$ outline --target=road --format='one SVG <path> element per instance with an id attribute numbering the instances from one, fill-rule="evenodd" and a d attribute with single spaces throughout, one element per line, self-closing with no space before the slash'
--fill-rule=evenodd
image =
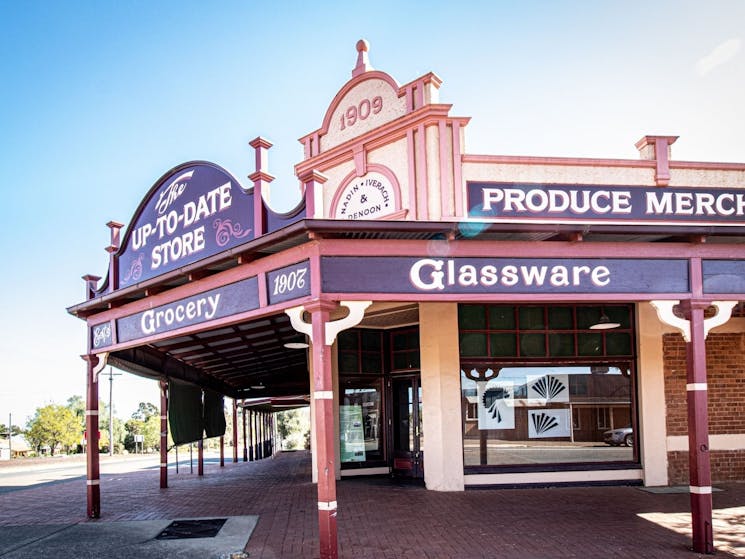
<path id="1" fill-rule="evenodd" d="M 19 459 L 8 462 L 3 462 L 0 466 L 0 494 L 25 488 L 47 484 L 63 482 L 78 478 L 84 478 L 86 474 L 86 464 L 84 454 L 75 456 L 50 458 L 42 460 L 29 460 Z M 124 473 L 139 470 L 159 467 L 160 461 L 159 453 L 158 454 L 101 456 L 100 469 L 102 475 Z M 188 451 L 179 453 L 179 468 L 190 468 Z M 218 455 L 205 454 L 205 463 L 219 461 Z M 175 453 L 169 453 L 169 468 L 176 468 Z M 193 455 L 193 466 L 196 471 L 197 465 L 196 451 Z"/>

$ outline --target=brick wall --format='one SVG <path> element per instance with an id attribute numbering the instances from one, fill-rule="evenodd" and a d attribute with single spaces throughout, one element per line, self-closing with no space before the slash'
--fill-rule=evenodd
<path id="1" fill-rule="evenodd" d="M 710 334 L 706 340 L 709 426 L 709 434 L 745 434 L 745 333 L 728 334 Z M 664 334 L 663 339 L 664 371 L 667 414 L 666 418 L 667 434 L 687 436 L 686 369 L 686 346 L 680 334 Z M 712 482 L 740 480 L 745 481 L 745 450 L 732 451 L 711 451 Z M 688 484 L 688 452 L 668 452 L 668 472 L 670 484 Z"/>

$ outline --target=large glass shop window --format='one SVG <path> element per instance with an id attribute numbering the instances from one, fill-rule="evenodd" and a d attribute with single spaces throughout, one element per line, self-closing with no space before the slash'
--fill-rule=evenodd
<path id="1" fill-rule="evenodd" d="M 383 459 L 382 406 L 382 379 L 378 378 L 367 379 L 361 378 L 344 378 L 341 383 L 340 406 L 339 414 L 340 420 L 340 451 L 342 463 L 375 461 Z"/>
<path id="2" fill-rule="evenodd" d="M 383 406 L 383 357 L 384 353 L 383 332 L 375 330 L 350 330 L 341 333 L 338 338 L 339 382 L 340 388 L 339 416 L 340 422 L 340 445 L 341 463 L 353 467 L 362 462 L 367 463 L 384 460 Z"/>
<path id="3" fill-rule="evenodd" d="M 633 308 L 629 305 L 586 306 L 514 305 L 459 305 L 462 403 L 464 432 L 464 463 L 467 468 L 488 466 L 530 468 L 564 464 L 627 463 L 636 461 L 634 377 Z M 611 329 L 593 329 L 603 316 L 619 326 Z"/>

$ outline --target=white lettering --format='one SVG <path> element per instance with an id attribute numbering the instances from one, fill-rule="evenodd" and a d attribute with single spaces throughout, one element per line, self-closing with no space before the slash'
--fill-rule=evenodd
<path id="1" fill-rule="evenodd" d="M 556 288 L 569 287 L 580 287 L 584 283 L 599 287 L 608 286 L 611 280 L 611 272 L 605 265 L 593 266 L 581 264 L 569 266 L 565 265 L 556 265 L 552 266 L 533 264 L 519 265 L 507 264 L 500 269 L 491 263 L 480 267 L 470 263 L 459 264 L 457 260 L 450 259 L 446 260 L 422 259 L 415 262 L 410 268 L 409 277 L 413 286 L 423 291 L 444 290 L 448 287 L 467 288 L 482 286 L 488 287 L 500 285 L 504 287 L 527 286 L 543 287 L 547 283 Z M 198 306 L 198 314 L 202 312 Z M 199 300 L 198 305 L 204 302 Z"/>
<path id="2" fill-rule="evenodd" d="M 441 260 L 423 259 L 414 263 L 410 271 L 409 277 L 412 284 L 419 289 L 427 291 L 435 289 L 444 290 L 443 278 L 444 274 L 442 271 L 443 262 Z M 429 269 L 426 283 L 422 278 L 422 269 L 426 267 Z"/>
<path id="3" fill-rule="evenodd" d="M 217 315 L 221 294 L 217 293 L 184 303 L 179 303 L 164 309 L 155 310 L 151 309 L 144 312 L 140 320 L 140 327 L 143 334 L 148 335 L 154 334 L 160 331 L 165 327 L 169 327 L 202 318 L 209 321 Z"/>

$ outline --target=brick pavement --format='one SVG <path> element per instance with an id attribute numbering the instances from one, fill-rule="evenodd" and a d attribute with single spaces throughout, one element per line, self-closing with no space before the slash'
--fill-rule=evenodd
<path id="1" fill-rule="evenodd" d="M 345 558 L 406 559 L 498 558 L 553 559 L 580 557 L 584 559 L 641 557 L 655 559 L 700 557 L 686 548 L 691 543 L 686 523 L 689 502 L 687 494 L 651 494 L 632 487 L 471 490 L 459 493 L 440 493 L 382 478 L 370 479 L 346 479 L 338 483 L 340 556 Z M 258 462 L 205 466 L 205 475 L 169 472 L 169 489 L 159 490 L 158 469 L 102 476 L 102 520 L 144 520 L 214 516 L 259 515 L 259 522 L 246 548 L 251 558 L 280 559 L 317 557 L 318 536 L 315 486 L 310 481 L 310 459 L 306 452 L 294 452 Z M 85 480 L 70 481 L 0 493 L 0 526 L 85 522 Z M 717 519 L 717 558 L 745 557 L 745 484 L 726 484 L 714 497 Z"/>

